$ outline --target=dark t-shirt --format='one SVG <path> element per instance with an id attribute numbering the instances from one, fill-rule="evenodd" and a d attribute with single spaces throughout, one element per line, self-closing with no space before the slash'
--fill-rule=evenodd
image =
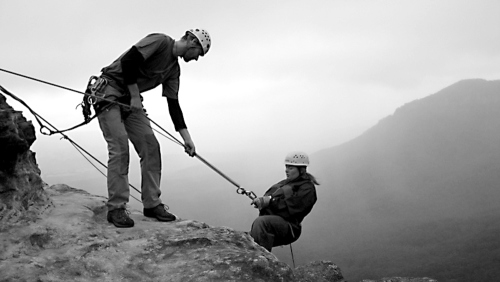
<path id="1" fill-rule="evenodd" d="M 137 84 L 141 93 L 154 88 L 161 84 L 163 87 L 162 95 L 172 99 L 178 99 L 180 69 L 177 56 L 172 55 L 172 51 L 175 41 L 170 37 L 164 34 L 155 33 L 147 36 L 134 45 L 144 58 L 144 62 L 140 66 L 138 71 Z M 109 66 L 102 68 L 102 72 L 116 80 L 119 84 L 124 85 L 124 79 L 122 71 L 121 59 L 128 51 L 123 54 Z"/>
<path id="2" fill-rule="evenodd" d="M 123 91 L 127 91 L 125 84 L 125 76 L 123 71 L 122 60 L 130 51 L 138 52 L 144 61 L 134 66 L 138 69 L 133 71 L 137 76 L 135 82 L 138 86 L 140 93 L 147 91 L 156 87 L 161 84 L 163 89 L 162 96 L 166 96 L 169 106 L 169 112 L 175 127 L 176 131 L 187 128 L 178 99 L 180 68 L 177 56 L 173 55 L 173 49 L 175 41 L 170 37 L 164 34 L 155 33 L 149 35 L 142 39 L 118 58 L 110 65 L 101 70 L 104 75 L 111 78 L 113 82 L 112 86 L 121 87 Z"/>

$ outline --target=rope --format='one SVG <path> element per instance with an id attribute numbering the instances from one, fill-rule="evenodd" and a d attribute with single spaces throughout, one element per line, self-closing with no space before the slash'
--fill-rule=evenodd
<path id="1" fill-rule="evenodd" d="M 41 131 L 41 133 L 48 136 L 59 133 L 62 133 L 73 130 L 87 124 L 98 116 L 98 113 L 96 113 L 96 114 L 83 122 L 72 127 L 62 130 L 53 130 L 47 129 L 50 131 L 47 133 Z M 103 108 L 106 108 L 110 105 L 107 105 L 107 106 Z"/>
<path id="2" fill-rule="evenodd" d="M 10 92 L 0 85 L 0 90 L 4 93 L 20 103 L 24 106 L 33 114 L 40 125 L 41 126 L 40 131 L 44 128 L 51 130 L 40 121 L 44 122 L 55 130 L 58 131 L 58 129 L 33 110 L 33 109 L 22 100 L 12 93 Z M 58 132 L 58 133 L 62 135 L 64 139 L 68 140 L 77 150 L 79 153 L 83 155 L 82 151 L 104 167 L 107 168 L 107 166 L 105 165 L 91 154 L 62 132 Z M 137 188 L 130 184 L 128 185 L 140 194 L 141 193 Z M 88 158 L 84 156 L 87 161 L 89 161 L 95 168 L 95 166 Z M 98 169 L 99 172 L 105 176 L 105 174 Z M 141 201 L 134 197 L 132 197 L 140 202 Z"/>
<path id="3" fill-rule="evenodd" d="M 0 72 L 1 71 L 14 75 L 38 82 L 52 86 L 79 94 L 91 97 L 91 94 L 76 90 L 39 79 L 14 72 L 0 68 Z M 49 136 L 57 133 L 61 133 L 69 131 L 75 129 L 84 125 L 88 123 L 92 120 L 98 116 L 96 114 L 87 120 L 70 128 L 62 130 L 51 130 L 39 122 L 41 126 L 40 133 Z M 116 101 L 105 98 L 99 98 L 100 101 L 104 101 L 119 105 L 128 108 L 131 106 Z M 43 132 L 44 128 L 48 130 L 48 132 Z"/>
<path id="4" fill-rule="evenodd" d="M 195 155 L 198 159 L 232 184 L 237 187 L 236 192 L 241 195 L 247 195 L 252 201 L 257 197 L 255 193 L 247 190 L 242 187 L 237 183 L 227 176 L 214 166 L 200 156 L 199 154 L 195 153 Z M 91 96 L 91 94 L 86 93 L 45 81 L 35 78 L 10 71 L 0 68 L 0 72 L 1 71 L 35 81 L 52 86 L 87 96 Z M 165 133 L 170 137 L 168 137 L 162 134 L 161 135 L 166 138 L 179 145 L 185 148 L 185 145 L 176 138 L 171 134 L 151 119 L 147 117 L 149 121 L 155 125 Z M 64 136 L 63 132 L 56 129 L 56 131 L 52 131 L 41 123 L 38 119 L 39 116 L 30 110 L 34 115 L 40 125 L 40 132 L 45 135 L 50 135 L 56 133 L 62 134 Z M 104 101 L 127 108 L 131 108 L 131 106 L 126 104 L 104 98 L 98 98 L 102 101 Z M 50 134 L 43 133 L 44 128 L 49 130 Z M 63 131 L 65 131 L 67 131 L 83 125 L 83 123 L 72 128 Z M 30 109 L 27 105 L 19 99 L 21 103 Z M 51 125 L 52 126 L 55 130 L 55 127 Z M 44 120 L 48 124 L 50 124 Z"/>
<path id="5" fill-rule="evenodd" d="M 195 153 L 195 157 L 197 158 L 206 165 L 213 170 L 232 184 L 237 187 L 237 188 L 236 192 L 239 194 L 248 196 L 251 200 L 253 200 L 257 197 L 254 192 L 246 190 L 233 180 L 223 173 L 218 169 L 207 161 L 197 153 Z M 185 145 L 174 136 L 172 135 L 151 119 L 147 117 L 149 121 L 166 133 L 170 136 L 168 137 L 162 134 L 161 135 L 169 139 L 175 143 L 181 145 L 185 149 Z"/>
<path id="6" fill-rule="evenodd" d="M 0 71 L 6 72 L 7 73 L 25 78 L 31 80 L 35 81 L 62 89 L 79 94 L 87 96 L 92 96 L 91 94 L 76 90 L 56 84 L 42 80 L 32 77 L 24 75 L 14 72 L 10 71 L 0 68 Z M 98 97 L 100 101 L 104 101 L 116 104 L 127 108 L 131 108 L 130 105 L 129 105 L 105 98 Z"/>
<path id="7" fill-rule="evenodd" d="M 81 147 L 77 144 L 73 142 L 74 141 L 68 139 L 68 140 L 73 146 L 89 163 L 100 173 L 105 177 L 107 178 L 107 175 L 103 172 L 92 162 L 87 158 L 80 149 Z M 141 192 L 131 184 L 129 182 L 129 186 L 135 190 L 140 194 L 141 194 Z M 143 202 L 131 194 L 129 195 L 140 203 L 142 203 Z M 107 165 L 106 167 L 104 164 L 97 160 L 97 162 L 98 162 L 107 169 Z M 91 155 L 92 158 L 96 159 Z"/>
<path id="8" fill-rule="evenodd" d="M 292 247 L 292 245 L 290 242 L 290 248 L 292 260 L 294 269 L 295 269 L 296 266 L 295 265 L 294 255 Z"/>

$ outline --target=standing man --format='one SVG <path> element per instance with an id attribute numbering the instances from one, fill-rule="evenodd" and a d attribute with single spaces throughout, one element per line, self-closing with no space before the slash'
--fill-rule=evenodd
<path id="1" fill-rule="evenodd" d="M 107 177 L 108 197 L 107 207 L 108 209 L 107 220 L 117 227 L 134 227 L 134 222 L 129 216 L 125 207 L 130 195 L 128 178 L 129 160 L 129 139 L 140 157 L 141 173 L 141 191 L 145 217 L 155 218 L 160 221 L 175 221 L 175 216 L 167 211 L 160 199 L 161 157 L 159 144 L 153 132 L 148 119 L 143 109 L 141 93 L 162 85 L 163 93 L 167 100 L 169 112 L 175 128 L 180 134 L 183 139 L 186 153 L 190 156 L 195 156 L 195 147 L 184 120 L 178 97 L 180 70 L 178 56 L 186 62 L 197 59 L 207 53 L 211 46 L 211 40 L 207 31 L 203 29 L 189 29 L 180 40 L 175 40 L 164 34 L 150 34 L 135 44 L 110 65 L 102 69 L 102 74 L 97 81 L 97 96 L 131 105 L 129 109 L 123 108 L 116 104 L 107 105 L 104 111 L 101 103 L 96 104 L 96 111 L 100 112 L 98 116 L 99 124 L 108 145 L 109 156 Z"/>

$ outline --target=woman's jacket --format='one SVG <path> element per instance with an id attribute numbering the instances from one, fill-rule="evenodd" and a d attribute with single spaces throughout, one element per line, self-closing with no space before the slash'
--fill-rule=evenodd
<path id="1" fill-rule="evenodd" d="M 304 174 L 293 180 L 282 180 L 267 190 L 264 196 L 271 196 L 272 198 L 268 206 L 260 211 L 259 215 L 278 215 L 290 223 L 293 229 L 300 232 L 301 228 L 301 223 L 305 217 L 309 214 L 317 200 L 315 186 L 307 174 Z"/>

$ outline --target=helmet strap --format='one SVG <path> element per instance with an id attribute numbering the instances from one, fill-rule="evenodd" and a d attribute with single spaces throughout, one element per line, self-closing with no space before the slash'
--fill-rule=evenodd
<path id="1" fill-rule="evenodd" d="M 301 176 L 307 173 L 307 169 L 306 166 L 297 166 L 299 170 L 299 173 Z"/>

